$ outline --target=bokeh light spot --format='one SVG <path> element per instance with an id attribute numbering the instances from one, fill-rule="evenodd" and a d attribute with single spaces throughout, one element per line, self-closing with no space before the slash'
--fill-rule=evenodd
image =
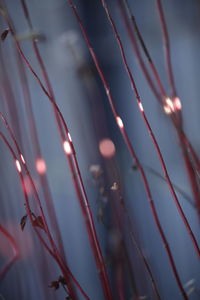
<path id="1" fill-rule="evenodd" d="M 100 152 L 103 157 L 110 158 L 114 156 L 116 151 L 114 143 L 109 139 L 104 139 L 102 140 L 101 140 L 99 144 L 99 148 Z"/>
<path id="2" fill-rule="evenodd" d="M 46 173 L 46 168 L 47 170 L 46 165 L 46 164 L 44 160 L 45 159 L 39 158 L 36 160 L 36 169 L 39 174 L 41 174 L 41 175 Z"/>

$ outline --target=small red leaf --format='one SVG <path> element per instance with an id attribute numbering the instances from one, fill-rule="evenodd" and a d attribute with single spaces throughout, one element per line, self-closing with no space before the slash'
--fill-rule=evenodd
<path id="1" fill-rule="evenodd" d="M 40 216 L 38 216 L 38 218 L 37 216 L 33 222 L 33 225 L 39 227 L 44 230 L 45 230 L 45 226 L 43 220 L 44 219 Z"/>

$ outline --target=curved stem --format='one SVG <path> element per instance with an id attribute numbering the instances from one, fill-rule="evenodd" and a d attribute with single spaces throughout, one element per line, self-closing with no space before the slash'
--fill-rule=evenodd
<path id="1" fill-rule="evenodd" d="M 25 185 L 22 173 L 22 168 L 20 171 L 19 168 L 17 173 L 18 173 L 20 180 L 24 197 L 25 198 L 26 208 L 27 214 L 31 222 L 33 228 L 42 244 L 49 253 L 55 260 L 60 267 L 62 272 L 63 272 L 64 277 L 67 276 L 66 280 L 67 279 L 69 275 L 70 277 L 74 282 L 78 288 L 85 299 L 90 300 L 90 299 L 81 287 L 78 282 L 72 274 L 68 267 L 66 266 L 65 265 L 57 250 L 55 245 L 51 237 L 47 237 L 52 240 L 50 241 L 52 244 L 53 250 L 48 246 L 41 234 L 39 230 L 34 225 L 34 221 L 32 212 L 29 203 L 28 195 L 26 189 L 26 185 Z M 13 149 L 6 138 L 2 132 L 0 132 L 0 136 L 10 152 L 13 157 L 15 164 L 17 160 L 19 162 L 15 153 Z M 34 183 L 27 167 L 27 165 L 25 169 L 25 164 L 24 164 L 22 159 L 21 158 L 21 151 L 20 154 L 20 159 L 22 163 L 20 166 L 24 169 L 28 176 L 34 191 L 37 194 L 37 191 L 34 185 Z M 17 148 L 20 151 L 19 147 L 16 141 L 14 136 L 11 137 L 13 138 Z M 11 135 L 12 132 L 10 128 L 8 122 L 6 127 L 10 129 L 9 131 Z M 44 225 L 45 223 L 45 219 L 43 219 Z M 44 230 L 47 230 L 46 226 Z M 49 234 L 46 231 L 47 235 Z M 37 195 L 36 197 L 37 200 Z"/>
<path id="2" fill-rule="evenodd" d="M 169 246 L 163 230 L 162 229 L 157 213 L 151 194 L 151 191 L 144 171 L 136 154 L 127 134 L 123 123 L 117 112 L 113 99 L 110 88 L 99 62 L 97 57 L 93 49 L 89 38 L 81 19 L 75 6 L 72 0 L 68 0 L 69 5 L 70 5 L 79 25 L 86 43 L 88 49 L 98 72 L 102 82 L 110 104 L 113 115 L 117 124 L 126 146 L 127 147 L 132 158 L 136 163 L 139 169 L 145 189 L 147 196 L 148 201 L 150 205 L 151 211 L 162 241 L 167 253 L 171 267 L 177 283 L 182 294 L 184 299 L 188 299 L 183 287 L 177 271 L 176 267 L 171 250 Z"/>
<path id="3" fill-rule="evenodd" d="M 163 34 L 163 38 L 165 54 L 166 64 L 167 71 L 169 84 L 170 84 L 171 91 L 171 95 L 173 98 L 176 97 L 177 94 L 175 84 L 173 73 L 171 58 L 170 44 L 168 32 L 166 23 L 163 9 L 161 0 L 156 0 L 158 10 Z"/>
<path id="4" fill-rule="evenodd" d="M 102 285 L 106 299 L 111 300 L 112 298 L 111 290 L 109 280 L 106 269 L 102 253 L 96 232 L 96 229 L 94 223 L 92 214 L 86 192 L 84 187 L 82 178 L 76 157 L 75 149 L 68 129 L 67 125 L 61 112 L 58 106 L 54 100 L 54 96 L 47 91 L 39 77 L 24 54 L 18 41 L 15 36 L 14 30 L 8 15 L 2 8 L 0 12 L 6 21 L 9 27 L 14 40 L 18 51 L 27 66 L 39 84 L 39 85 L 51 103 L 55 111 L 60 123 L 64 128 L 64 129 L 68 144 L 70 148 L 70 153 L 66 153 L 66 154 L 72 175 L 74 173 L 78 174 L 77 175 L 78 182 L 78 186 L 76 182 L 76 178 L 72 177 L 74 185 L 83 213 L 87 215 L 87 220 L 86 224 L 90 242 L 97 265 L 99 270 L 99 274 Z M 63 146 L 66 141 L 62 139 L 64 139 L 63 133 L 64 132 L 60 131 L 63 144 Z M 74 163 L 72 165 L 70 161 L 72 155 Z"/>
<path id="5" fill-rule="evenodd" d="M 118 2 L 120 9 L 121 14 L 127 30 L 131 43 L 132 46 L 139 64 L 144 75 L 153 93 L 160 104 L 162 105 L 163 101 L 167 94 L 162 83 L 159 75 L 154 63 L 146 46 L 135 19 L 135 16 L 132 14 L 129 6 L 127 0 L 118 0 Z M 158 87 L 160 91 L 158 93 L 157 89 L 145 64 L 139 48 L 134 34 L 131 26 L 128 20 L 127 13 L 135 30 L 135 32 L 139 40 L 141 46 L 149 64 L 151 70 L 157 83 Z"/>
<path id="6" fill-rule="evenodd" d="M 0 280 L 4 279 L 3 278 L 10 269 L 14 263 L 18 260 L 19 256 L 19 249 L 15 240 L 11 234 L 0 224 L 0 232 L 4 235 L 11 245 L 12 246 L 13 256 L 4 266 L 0 271 Z"/>
<path id="7" fill-rule="evenodd" d="M 151 89 L 159 103 L 163 106 L 163 102 L 166 98 L 167 94 L 163 86 L 157 70 L 145 43 L 141 33 L 138 27 L 135 17 L 132 13 L 127 1 L 128 0 L 123 0 L 122 2 L 119 0 L 119 4 L 124 22 L 132 45 L 142 71 Z M 191 144 L 183 131 L 182 124 L 182 119 L 181 110 L 178 113 L 171 116 L 171 120 L 176 130 L 178 137 L 180 141 L 180 145 L 185 165 L 194 197 L 198 208 L 198 213 L 200 210 L 200 196 L 198 184 L 195 176 L 191 162 L 188 156 L 188 151 L 191 152 L 192 158 L 194 159 L 196 171 L 199 172 L 199 168 L 200 164 L 199 160 Z M 130 19 L 141 46 L 149 64 L 151 70 L 157 83 L 161 95 L 159 95 L 144 62 L 135 38 L 135 36 L 128 20 Z"/>
<path id="8" fill-rule="evenodd" d="M 181 218 L 188 232 L 199 259 L 200 259 L 200 250 L 196 239 L 188 221 L 180 204 L 177 196 L 175 192 L 170 178 L 168 173 L 167 168 L 165 163 L 159 146 L 145 113 L 141 101 L 133 76 L 128 64 L 123 46 L 115 24 L 112 18 L 105 0 L 100 0 L 105 10 L 107 16 L 112 28 L 119 47 L 123 63 L 126 71 L 130 80 L 131 86 L 134 92 L 139 110 L 149 134 L 151 138 L 159 159 L 161 166 L 167 182 L 168 186 L 173 198 Z"/>

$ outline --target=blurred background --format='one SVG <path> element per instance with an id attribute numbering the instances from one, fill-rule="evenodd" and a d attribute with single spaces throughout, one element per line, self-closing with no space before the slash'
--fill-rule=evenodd
<path id="1" fill-rule="evenodd" d="M 46 83 L 31 42 L 36 40 L 53 89 L 56 101 L 67 123 L 75 148 L 78 162 L 89 201 L 109 278 L 114 299 L 156 299 L 149 275 L 141 257 L 131 241 L 130 233 L 133 228 L 136 243 L 142 251 L 151 268 L 161 299 L 183 299 L 171 269 L 167 255 L 152 215 L 140 174 L 123 141 L 114 118 L 104 89 L 81 33 L 80 28 L 67 1 L 61 0 L 26 1 L 33 27 L 29 27 L 20 1 L 8 0 L 0 4 L 8 13 L 12 21 L 16 39 L 20 44 L 25 55 L 46 87 Z M 82 213 L 73 184 L 73 178 L 62 147 L 52 105 L 23 61 L 18 53 L 11 32 L 7 36 L 0 44 L 0 85 L 1 95 L 0 108 L 13 130 L 34 181 L 43 206 L 48 223 L 55 240 L 59 240 L 57 228 L 60 232 L 66 260 L 71 271 L 91 300 L 103 300 L 104 296 Z M 167 186 L 156 152 L 138 109 L 129 79 L 124 68 L 117 43 L 101 2 L 96 0 L 80 1 L 76 0 L 75 4 L 110 86 L 115 105 L 146 174 L 161 224 L 168 240 L 181 281 L 189 299 L 200 299 L 200 273 L 199 260 Z M 29 221 L 26 222 L 25 228 L 21 231 L 20 220 L 26 215 L 23 194 L 14 162 L 5 144 L 0 143 L 0 199 L 1 203 L 0 216 L 0 223 L 15 239 L 19 252 L 19 257 L 0 281 L 0 298 L 5 300 L 65 299 L 66 294 L 62 286 L 55 291 L 51 285 L 61 274 L 60 269 L 39 241 Z M 200 37 L 199 33 L 200 19 L 200 4 L 198 0 L 187 0 L 167 1 L 162 0 L 170 39 L 172 64 L 178 95 L 181 100 L 183 127 L 198 156 L 200 151 L 199 130 L 199 113 L 200 109 L 199 92 L 200 65 L 199 60 Z M 185 166 L 177 134 L 169 116 L 156 100 L 141 70 L 129 39 L 118 2 L 113 0 L 108 0 L 108 5 L 121 37 L 130 67 L 135 79 L 145 111 L 161 150 L 171 179 L 176 189 L 177 196 L 199 244 L 200 244 L 198 211 Z M 170 97 L 170 88 L 167 78 L 162 35 L 156 1 L 152 0 L 136 0 L 129 3 L 147 47 L 151 55 L 167 93 Z M 0 269 L 4 266 L 13 254 L 9 240 L 0 231 Z M 32 208 L 37 210 L 34 200 L 33 189 L 28 178 L 24 174 L 24 182 Z M 1 34 L 9 27 L 1 13 Z M 14 146 L 2 121 L 1 130 Z M 75 286 L 78 299 L 85 299 Z M 52 200 L 48 209 L 46 196 Z M 149 69 L 146 57 L 141 50 L 145 63 Z M 57 220 L 57 227 L 51 220 Z M 130 230 L 130 219 L 133 226 Z"/>

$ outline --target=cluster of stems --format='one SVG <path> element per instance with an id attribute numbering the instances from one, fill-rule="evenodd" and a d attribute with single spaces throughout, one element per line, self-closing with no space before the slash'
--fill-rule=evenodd
<path id="1" fill-rule="evenodd" d="M 90 205 L 81 173 L 73 141 L 66 121 L 59 107 L 39 48 L 35 39 L 31 40 L 33 52 L 41 71 L 42 80 L 25 54 L 17 37 L 14 25 L 3 0 L 1 0 L 0 13 L 12 36 L 16 51 L 16 59 L 23 95 L 25 108 L 28 116 L 30 133 L 33 140 L 34 161 L 43 157 L 36 127 L 36 123 L 33 112 L 31 95 L 24 65 L 28 68 L 52 107 L 62 147 L 66 157 L 77 197 L 85 223 L 90 244 L 95 261 L 105 299 L 110 300 L 114 299 L 109 278 Z M 66 290 L 71 300 L 77 300 L 76 287 L 85 299 L 90 299 L 70 270 L 66 257 L 56 215 L 53 206 L 53 200 L 46 174 L 38 174 L 47 209 L 48 219 L 45 214 L 40 197 L 29 169 L 27 161 L 20 146 L 22 141 L 18 141 L 20 128 L 17 115 L 13 122 L 17 124 L 17 136 L 4 114 L 0 112 L 0 118 L 7 130 L 10 139 L 0 130 L 0 137 L 10 153 L 17 169 L 25 201 L 26 213 L 38 238 L 43 246 L 60 268 L 66 283 Z M 85 27 L 73 0 L 67 1 L 78 23 L 87 47 L 102 83 L 115 121 L 123 140 L 124 144 L 139 172 L 153 218 L 168 258 L 172 272 L 183 299 L 189 299 L 182 283 L 171 248 L 160 221 L 159 215 L 153 198 L 151 188 L 144 168 L 134 148 L 134 144 L 127 133 L 126 127 L 116 108 L 115 101 L 108 81 L 98 58 L 92 46 L 89 35 Z M 163 177 L 168 187 L 180 217 L 188 233 L 198 257 L 200 259 L 200 249 L 189 222 L 181 206 L 171 179 L 159 145 L 144 109 L 141 97 L 135 82 L 134 75 L 129 65 L 123 43 L 110 9 L 107 0 L 99 0 L 110 24 L 121 55 L 121 60 L 128 77 L 133 93 L 133 97 L 137 104 L 141 116 L 151 140 L 163 171 Z M 136 58 L 144 76 L 155 97 L 163 109 L 168 95 L 159 75 L 158 71 L 143 38 L 127 0 L 118 0 L 118 4 L 124 24 Z M 200 194 L 198 178 L 200 169 L 200 161 L 193 147 L 184 131 L 181 110 L 174 111 L 171 106 L 170 119 L 176 131 L 180 145 L 198 214 L 200 217 Z M 153 291 L 156 299 L 161 299 L 158 285 L 149 262 L 138 242 L 133 229 L 133 223 L 126 207 L 126 203 L 120 191 L 116 191 L 128 225 L 128 232 L 133 247 L 142 261 L 151 282 Z M 169 36 L 161 0 L 156 0 L 164 44 L 167 75 L 170 89 L 170 101 L 179 100 L 177 93 L 172 66 Z M 13 264 L 19 257 L 19 249 L 14 239 L 8 231 L 0 224 L 0 232 L 7 238 L 13 249 L 13 256 L 6 264 L 0 272 L 0 280 L 5 275 Z M 38 214 L 42 220 L 43 231 L 34 224 L 36 216 L 31 207 L 30 200 L 25 181 L 26 176 L 32 188 Z M 117 268 L 117 276 L 119 295 L 120 299 L 125 300 L 122 284 L 123 268 L 120 261 Z M 34 30 L 26 0 L 20 0 L 21 5 L 29 30 Z M 123 223 L 117 207 L 114 205 L 117 228 L 123 232 Z M 8 97 L 14 98 L 16 96 L 9 91 L 11 84 L 8 77 L 6 91 Z M 148 67 L 143 57 L 142 50 L 147 61 Z M 48 225 L 47 218 L 51 224 Z M 124 248 L 126 243 L 124 238 Z M 54 232 L 56 239 L 51 231 Z"/>
<path id="2" fill-rule="evenodd" d="M 151 210 L 158 230 L 167 253 L 172 270 L 179 288 L 184 299 L 188 299 L 177 270 L 171 250 L 159 220 L 156 208 L 151 194 L 151 190 L 144 170 L 136 154 L 131 142 L 125 129 L 125 126 L 118 113 L 115 106 L 114 101 L 109 84 L 102 69 L 98 59 L 91 44 L 89 37 L 78 12 L 77 9 L 72 0 L 68 0 L 68 2 L 71 7 L 78 22 L 87 46 L 99 74 L 105 90 L 116 122 L 122 135 L 124 142 L 136 164 L 141 175 L 150 205 Z M 160 148 L 153 132 L 144 110 L 138 90 L 131 70 L 128 64 L 123 45 L 115 23 L 111 15 L 106 0 L 100 0 L 113 30 L 117 42 L 119 47 L 123 63 L 128 75 L 132 89 L 134 92 L 138 107 L 147 129 L 151 138 L 161 164 L 165 178 L 181 218 L 190 236 L 198 257 L 200 257 L 200 250 L 196 239 L 180 204 L 167 170 Z M 195 160 L 198 164 L 198 158 L 186 136 L 181 128 L 179 128 L 181 138 L 189 145 L 191 153 L 194 154 Z M 159 78 L 154 65 L 153 66 L 154 74 L 156 74 L 156 78 Z M 161 2 L 159 1 L 159 9 L 161 6 Z M 176 120 L 174 124 L 178 124 Z M 163 20 L 163 13 L 162 15 L 162 22 Z M 170 58 L 169 56 L 168 61 L 169 63 Z"/>

